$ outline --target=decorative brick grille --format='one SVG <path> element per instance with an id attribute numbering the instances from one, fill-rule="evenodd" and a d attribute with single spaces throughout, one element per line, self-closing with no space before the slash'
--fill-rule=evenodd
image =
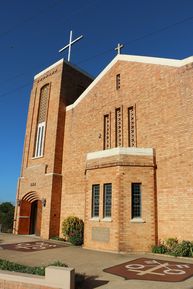
<path id="1" fill-rule="evenodd" d="M 135 111 L 135 106 L 134 108 L 133 106 L 128 108 L 128 146 L 131 147 L 135 147 L 136 145 L 136 128 Z"/>
<path id="2" fill-rule="evenodd" d="M 116 77 L 116 88 L 117 90 L 120 89 L 121 84 L 120 75 L 121 74 L 117 74 Z"/>
<path id="3" fill-rule="evenodd" d="M 106 114 L 108 115 L 104 115 L 104 149 L 109 149 L 111 146 L 111 136 L 110 121 L 110 114 Z"/>
<path id="4" fill-rule="evenodd" d="M 122 129 L 123 131 L 122 115 L 122 110 L 121 108 L 117 108 L 115 111 L 115 141 L 116 147 L 121 146 L 122 146 L 123 140 L 123 136 Z"/>
<path id="5" fill-rule="evenodd" d="M 38 117 L 38 123 L 45 122 L 47 113 L 48 102 L 49 92 L 49 85 L 45 85 L 41 90 L 40 95 L 39 112 Z"/>

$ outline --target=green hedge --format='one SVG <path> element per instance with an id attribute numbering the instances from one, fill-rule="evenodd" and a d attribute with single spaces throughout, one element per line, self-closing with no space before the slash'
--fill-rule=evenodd
<path id="1" fill-rule="evenodd" d="M 15 272 L 25 273 L 43 276 L 45 276 L 45 269 L 47 266 L 30 267 L 30 266 L 18 264 L 16 263 L 1 259 L 0 260 L 0 270 L 5 270 Z M 75 285 L 76 289 L 82 288 L 82 284 L 84 281 L 86 277 L 86 275 L 85 274 L 77 273 L 75 275 Z M 68 266 L 60 261 L 53 262 L 55 263 L 50 264 L 50 266 L 67 267 L 69 267 Z"/>
<path id="2" fill-rule="evenodd" d="M 46 266 L 42 266 L 32 267 L 25 265 L 23 265 L 12 262 L 6 260 L 0 259 L 0 270 L 4 270 L 16 272 L 32 274 L 36 275 L 45 276 L 45 270 Z M 52 264 L 49 265 L 53 266 L 68 267 L 67 265 L 59 261 L 57 261 Z"/>
<path id="3" fill-rule="evenodd" d="M 169 238 L 165 240 L 160 242 L 159 245 L 153 246 L 152 247 L 152 252 L 155 253 L 163 254 L 167 254 L 175 256 L 189 257 L 193 257 L 193 241 L 189 241 L 185 240 L 181 241 L 178 241 L 177 238 Z"/>

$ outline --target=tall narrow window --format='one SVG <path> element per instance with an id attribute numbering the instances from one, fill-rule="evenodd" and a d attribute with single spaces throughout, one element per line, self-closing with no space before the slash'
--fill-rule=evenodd
<path id="1" fill-rule="evenodd" d="M 38 157 L 39 157 L 43 155 L 43 148 L 45 133 L 45 122 L 42 122 L 38 124 L 37 129 L 36 144 L 35 151 L 35 155 L 33 156 Z"/>
<path id="2" fill-rule="evenodd" d="M 122 134 L 123 136 L 122 131 L 122 110 L 121 108 L 117 108 L 115 111 L 115 143 L 116 147 L 122 146 Z"/>
<path id="3" fill-rule="evenodd" d="M 99 200 L 100 190 L 100 186 L 98 183 L 97 185 L 93 185 L 92 188 L 92 214 L 91 212 L 92 217 L 99 217 Z"/>
<path id="4" fill-rule="evenodd" d="M 135 116 L 135 108 L 132 106 L 128 108 L 128 146 L 131 147 L 135 147 L 136 145 L 136 133 Z"/>
<path id="5" fill-rule="evenodd" d="M 110 114 L 106 114 L 108 115 L 104 115 L 104 149 L 109 149 L 111 146 L 111 137 L 110 122 Z"/>
<path id="6" fill-rule="evenodd" d="M 103 206 L 103 215 L 104 219 L 106 217 L 111 217 L 111 213 L 112 201 L 112 184 L 110 183 L 108 184 L 104 184 L 104 190 L 103 199 L 104 197 Z"/>
<path id="7" fill-rule="evenodd" d="M 121 86 L 120 79 L 120 74 L 117 74 L 116 77 L 116 88 L 117 90 L 120 89 L 120 84 Z"/>
<path id="8" fill-rule="evenodd" d="M 46 121 L 48 105 L 49 91 L 49 85 L 46 85 L 41 89 L 40 93 L 40 97 L 39 108 L 37 125 L 36 134 L 35 148 L 34 153 L 34 157 L 39 157 L 43 156 L 43 152 L 45 136 Z"/>
<path id="9" fill-rule="evenodd" d="M 132 204 L 131 209 L 131 214 L 132 218 L 140 218 L 141 216 L 141 184 L 139 183 L 132 183 L 131 190 L 131 200 Z"/>

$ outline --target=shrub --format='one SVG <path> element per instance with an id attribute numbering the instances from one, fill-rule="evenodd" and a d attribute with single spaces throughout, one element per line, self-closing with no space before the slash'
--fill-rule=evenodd
<path id="1" fill-rule="evenodd" d="M 0 270 L 5 270 L 17 272 L 32 274 L 44 276 L 45 274 L 45 266 L 33 267 L 28 266 L 19 264 L 12 262 L 0 259 Z"/>
<path id="2" fill-rule="evenodd" d="M 68 239 L 71 244 L 76 245 L 82 245 L 83 243 L 83 237 L 81 233 L 76 231 L 72 233 L 71 232 L 69 237 Z"/>
<path id="3" fill-rule="evenodd" d="M 155 253 L 164 254 L 168 254 L 178 257 L 176 256 L 189 257 L 193 257 L 193 242 L 184 240 L 181 242 L 178 241 L 177 238 L 169 238 L 165 240 L 163 241 L 165 242 L 159 242 L 161 243 L 157 246 L 152 246 L 152 252 Z"/>
<path id="4" fill-rule="evenodd" d="M 64 220 L 62 224 L 62 231 L 65 238 L 74 245 L 82 245 L 83 243 L 83 238 L 84 224 L 82 220 L 77 217 L 73 216 L 70 216 L 65 219 Z"/>
<path id="5" fill-rule="evenodd" d="M 159 245 L 155 246 L 157 245 L 153 246 L 152 247 L 152 253 L 162 254 L 166 253 L 167 249 L 166 248 L 163 244 Z"/>
<path id="6" fill-rule="evenodd" d="M 2 224 L 2 232 L 12 232 L 14 216 L 14 206 L 9 202 L 5 202 L 0 204 L 0 224 Z"/>
<path id="7" fill-rule="evenodd" d="M 166 248 L 168 253 L 171 252 L 173 252 L 178 245 L 178 241 L 177 238 L 169 238 L 167 239 L 163 242 Z"/>
<path id="8" fill-rule="evenodd" d="M 191 257 L 193 256 L 193 242 L 183 240 L 183 241 L 176 246 L 172 252 L 175 256 Z"/>

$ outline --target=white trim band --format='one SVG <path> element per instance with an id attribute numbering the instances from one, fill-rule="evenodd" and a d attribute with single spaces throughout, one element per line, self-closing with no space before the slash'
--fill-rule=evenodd
<path id="1" fill-rule="evenodd" d="M 58 65 L 64 62 L 64 59 L 60 59 L 60 60 L 50 66 L 43 70 L 39 73 L 34 76 L 34 80 L 38 78 L 44 74 Z"/>
<path id="2" fill-rule="evenodd" d="M 114 148 L 106 150 L 93 152 L 87 154 L 87 160 L 89 160 L 101 158 L 114 156 L 119 155 L 128 155 L 145 156 L 153 156 L 153 149 L 151 148 L 145 148 L 127 147 L 129 148 L 121 147 L 116 147 L 118 148 Z"/>
<path id="3" fill-rule="evenodd" d="M 63 59 L 60 59 L 60 60 L 50 66 L 43 70 L 39 73 L 34 76 L 34 80 L 35 80 L 49 71 L 57 66 L 62 63 L 64 63 L 68 65 L 74 69 L 82 73 L 86 76 L 92 79 L 94 79 L 94 77 L 85 71 L 81 69 L 76 66 L 71 64 L 72 63 L 67 62 Z"/>
<path id="4" fill-rule="evenodd" d="M 161 65 L 173 67 L 180 67 L 193 62 L 193 56 L 191 56 L 187 58 L 181 60 L 175 59 L 160 58 L 154 57 L 141 56 L 133 55 L 126 55 L 118 54 L 106 67 L 96 78 L 89 86 L 79 97 L 74 103 L 66 107 L 66 111 L 68 111 L 76 107 L 84 98 L 91 90 L 102 78 L 113 66 L 116 62 L 120 61 L 131 62 L 135 62 L 149 64 Z"/>

